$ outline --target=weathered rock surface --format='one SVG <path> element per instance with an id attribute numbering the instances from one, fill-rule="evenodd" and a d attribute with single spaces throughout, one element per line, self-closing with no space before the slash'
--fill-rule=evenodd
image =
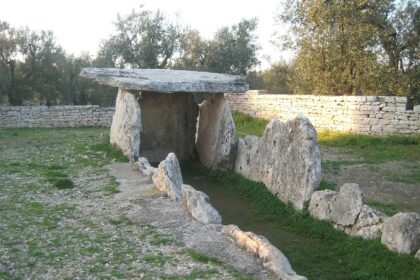
<path id="1" fill-rule="evenodd" d="M 157 189 L 164 192 L 173 200 L 177 201 L 182 200 L 182 189 L 183 181 L 180 168 L 179 163 L 174 153 L 169 153 L 165 160 L 160 163 L 154 174 L 152 178 L 154 184 Z"/>
<path id="2" fill-rule="evenodd" d="M 150 164 L 146 158 L 144 157 L 139 157 L 135 165 L 138 171 L 142 174 L 149 177 L 154 175 L 156 170 L 156 168 L 150 165 Z"/>
<path id="3" fill-rule="evenodd" d="M 310 214 L 315 218 L 320 220 L 331 221 L 331 202 L 336 199 L 337 193 L 336 191 L 328 190 L 320 190 L 322 191 L 317 191 L 313 193 L 310 202 L 309 207 L 308 209 Z"/>
<path id="4" fill-rule="evenodd" d="M 117 146 L 131 161 L 135 161 L 139 155 L 140 139 L 140 133 L 142 129 L 141 122 L 141 113 L 139 104 L 134 95 L 127 91 L 122 89 L 119 89 L 116 101 L 115 113 L 114 114 L 110 131 L 110 143 Z"/>
<path id="5" fill-rule="evenodd" d="M 217 94 L 203 102 L 200 107 L 197 129 L 196 149 L 200 159 L 200 161 L 205 167 L 212 168 L 224 168 L 229 169 L 233 168 L 234 158 L 234 153 L 236 152 L 235 141 L 235 125 L 227 102 L 225 99 L 223 94 Z"/>
<path id="6" fill-rule="evenodd" d="M 347 183 L 341 186 L 336 197 L 332 200 L 330 205 L 331 209 L 331 219 L 335 224 L 346 226 L 355 224 L 359 214 L 362 210 L 363 202 L 362 192 L 360 188 L 357 184 L 351 183 Z"/>
<path id="7" fill-rule="evenodd" d="M 382 234 L 382 230 L 383 224 L 389 217 L 380 211 L 367 205 L 363 205 L 360 213 L 357 220 L 356 224 L 353 225 L 349 233 L 350 235 L 355 236 L 359 236 L 365 239 L 373 239 L 380 238 Z"/>
<path id="8" fill-rule="evenodd" d="M 102 84 L 108 85 L 125 89 L 129 89 L 145 91 L 162 92 L 189 92 L 212 93 L 243 93 L 249 88 L 244 77 L 222 74 L 203 72 L 179 70 L 157 69 L 128 69 L 106 68 L 84 68 L 79 75 L 85 78 L 93 79 Z"/>
<path id="9" fill-rule="evenodd" d="M 185 205 L 191 216 L 200 222 L 204 224 L 221 224 L 222 220 L 221 216 L 218 212 L 209 202 L 209 197 L 205 193 L 196 190 L 192 187 L 188 185 L 182 185 L 182 191 Z"/>
<path id="10" fill-rule="evenodd" d="M 257 235 L 251 232 L 244 232 L 235 225 L 227 225 L 222 228 L 222 234 L 231 237 L 236 242 L 238 246 L 257 256 L 261 261 L 263 266 L 271 270 L 281 279 L 288 280 L 288 279 L 293 280 L 297 279 L 302 280 L 307 278 L 297 275 L 295 271 L 292 268 L 288 260 L 281 251 L 270 243 L 265 237 Z"/>
<path id="11" fill-rule="evenodd" d="M 400 253 L 410 254 L 415 252 L 419 249 L 420 245 L 420 215 L 414 212 L 410 213 L 399 213 L 393 216 L 386 221 L 383 226 L 382 232 L 381 242 L 391 250 Z"/>
<path id="12" fill-rule="evenodd" d="M 269 190 L 281 200 L 285 202 L 290 202 L 298 209 L 303 209 L 305 202 L 310 200 L 312 194 L 319 186 L 321 175 L 321 161 L 319 149 L 317 145 L 317 135 L 315 129 L 308 119 L 303 116 L 299 116 L 294 119 L 286 122 L 285 123 L 277 119 L 272 120 L 267 126 L 263 136 L 257 142 L 255 138 L 247 137 L 240 140 L 237 151 L 237 155 L 235 165 L 235 171 L 252 180 L 263 182 Z"/>

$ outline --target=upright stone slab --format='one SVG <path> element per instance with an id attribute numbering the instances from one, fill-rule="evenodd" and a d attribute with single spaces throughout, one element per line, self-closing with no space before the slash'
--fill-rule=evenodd
<path id="1" fill-rule="evenodd" d="M 140 138 L 140 133 L 142 129 L 141 122 L 141 111 L 138 102 L 133 94 L 128 91 L 123 89 L 119 89 L 116 101 L 116 107 L 110 131 L 110 143 L 117 146 L 131 161 L 136 161 L 139 156 Z"/>
<path id="2" fill-rule="evenodd" d="M 196 149 L 202 164 L 209 168 L 225 167 L 225 168 L 230 169 L 233 167 L 234 159 L 233 151 L 234 153 L 235 143 L 235 125 L 227 102 L 224 97 L 224 94 L 218 94 L 202 102 L 200 108 L 197 129 Z"/>
<path id="3" fill-rule="evenodd" d="M 284 123 L 277 119 L 272 120 L 267 126 L 263 136 L 257 141 L 253 138 L 248 137 L 239 142 L 235 166 L 235 171 L 252 180 L 263 182 L 269 190 L 281 200 L 285 202 L 290 202 L 298 209 L 303 209 L 305 202 L 310 200 L 312 194 L 319 186 L 321 175 L 321 161 L 319 149 L 317 145 L 317 135 L 315 129 L 307 118 L 300 116 Z"/>

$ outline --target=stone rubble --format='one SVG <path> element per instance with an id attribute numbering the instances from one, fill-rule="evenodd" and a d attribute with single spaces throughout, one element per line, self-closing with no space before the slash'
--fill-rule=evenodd
<path id="1" fill-rule="evenodd" d="M 222 227 L 222 234 L 231 237 L 239 247 L 257 256 L 261 261 L 263 266 L 274 272 L 279 279 L 288 280 L 303 280 L 308 278 L 296 274 L 296 273 L 292 268 L 288 260 L 281 251 L 270 243 L 265 237 L 257 235 L 251 232 L 245 232 L 241 230 L 235 225 L 227 225 Z"/>
<path id="2" fill-rule="evenodd" d="M 185 206 L 193 218 L 206 225 L 209 224 L 221 224 L 222 220 L 221 216 L 218 212 L 209 202 L 209 198 L 205 193 L 196 190 L 191 186 L 183 184 L 182 190 L 184 201 Z"/>
<path id="3" fill-rule="evenodd" d="M 340 230 L 351 236 L 358 236 L 364 239 L 381 239 L 381 242 L 389 249 L 399 253 L 412 254 L 419 250 L 420 244 L 420 215 L 416 213 L 399 213 L 391 217 L 376 209 L 363 203 L 363 196 L 360 187 L 356 184 L 347 183 L 340 187 L 339 191 L 325 190 L 317 191 L 313 193 L 308 209 L 310 215 L 317 219 L 331 222 L 335 229 Z"/>
<path id="4" fill-rule="evenodd" d="M 140 138 L 140 134 L 142 129 L 141 122 L 141 110 L 138 102 L 133 94 L 123 89 L 119 89 L 116 101 L 116 109 L 114 114 L 110 131 L 110 143 L 117 146 L 132 162 L 135 162 L 139 156 Z"/>
<path id="5" fill-rule="evenodd" d="M 318 188 L 321 178 L 321 161 L 319 149 L 317 145 L 317 135 L 314 128 L 308 119 L 303 116 L 299 116 L 291 120 L 284 122 L 274 118 L 267 126 L 263 135 L 260 139 L 250 136 L 239 140 L 235 165 L 234 170 L 248 179 L 264 183 L 267 188 L 281 200 L 286 203 L 291 202 L 296 209 L 302 210 L 305 202 L 309 201 L 313 192 Z"/>

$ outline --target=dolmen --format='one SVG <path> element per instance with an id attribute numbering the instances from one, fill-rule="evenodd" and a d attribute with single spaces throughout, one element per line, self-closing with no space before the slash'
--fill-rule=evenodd
<path id="1" fill-rule="evenodd" d="M 175 153 L 180 161 L 194 160 L 198 159 L 204 166 L 209 168 L 228 167 L 233 168 L 234 161 L 235 143 L 235 125 L 227 102 L 224 93 L 245 93 L 248 87 L 244 77 L 231 75 L 203 72 L 161 69 L 127 69 L 105 68 L 84 68 L 80 76 L 95 80 L 101 84 L 112 86 L 118 88 L 115 113 L 113 119 L 110 134 L 110 141 L 119 148 L 135 163 L 139 157 L 145 157 L 152 163 L 159 163 L 171 152 Z"/>

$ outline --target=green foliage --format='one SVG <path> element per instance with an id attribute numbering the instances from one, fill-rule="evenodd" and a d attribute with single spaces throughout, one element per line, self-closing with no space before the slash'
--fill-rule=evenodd
<path id="1" fill-rule="evenodd" d="M 235 127 L 236 135 L 240 137 L 242 137 L 246 135 L 251 135 L 262 136 L 265 130 L 265 128 L 268 123 L 268 121 L 264 119 L 252 117 L 243 113 L 239 112 L 234 112 L 233 114 L 233 118 L 235 123 Z"/>
<path id="2" fill-rule="evenodd" d="M 292 64 L 294 71 L 290 84 L 294 92 L 302 94 L 357 95 L 407 95 L 413 103 L 418 96 L 420 87 L 419 79 L 420 71 L 419 63 L 420 59 L 420 33 L 418 27 L 420 8 L 418 2 L 412 0 L 404 1 L 387 0 L 371 1 L 304 1 L 284 0 L 285 9 L 279 17 L 280 22 L 290 24 L 291 28 L 287 35 L 282 38 L 286 39 L 284 47 L 298 51 L 297 55 Z"/>
<path id="3" fill-rule="evenodd" d="M 291 94 L 292 92 L 289 85 L 291 78 L 293 75 L 292 69 L 290 65 L 283 61 L 280 61 L 270 66 L 270 68 L 264 71 L 261 75 L 263 81 L 264 87 L 269 93 L 282 94 Z"/>

